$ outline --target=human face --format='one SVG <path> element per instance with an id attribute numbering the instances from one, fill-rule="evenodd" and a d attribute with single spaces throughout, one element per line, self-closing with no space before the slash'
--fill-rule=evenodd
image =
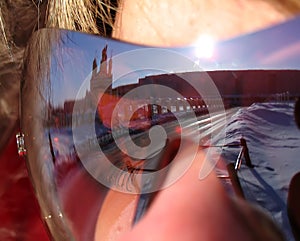
<path id="1" fill-rule="evenodd" d="M 151 233 L 156 235 L 155 239 L 180 239 L 189 235 L 190 239 L 197 240 L 200 236 L 204 239 L 217 240 L 221 238 L 233 240 L 231 234 L 235 233 L 235 239 L 240 240 L 250 233 L 254 235 L 248 238 L 255 240 L 255 236 L 264 235 L 258 230 L 261 226 L 247 220 L 249 214 L 257 213 L 250 207 L 246 205 L 244 210 L 229 198 L 212 171 L 201 183 L 198 179 L 199 170 L 204 160 L 204 153 L 200 150 L 196 155 L 195 162 L 187 172 L 174 184 L 160 192 L 145 218 L 123 238 L 131 240 L 135 238 L 139 240 L 152 237 Z M 77 203 L 73 200 L 80 197 L 82 202 L 86 201 L 80 194 L 80 190 L 101 194 L 96 198 L 97 202 L 93 202 L 95 209 L 88 209 L 91 213 L 95 211 L 93 218 L 97 216 L 96 240 L 111 239 L 110 234 L 117 234 L 119 238 L 130 229 L 138 199 L 137 194 L 119 194 L 114 190 L 105 190 L 89 177 L 80 164 L 76 163 L 76 168 L 68 167 L 72 170 L 61 170 L 57 161 L 54 167 L 50 156 L 61 157 L 64 151 L 68 152 L 68 148 L 54 152 L 50 147 L 49 158 L 52 167 L 50 174 L 59 179 L 59 194 L 57 198 L 63 200 L 64 214 L 72 220 L 76 214 Z M 49 99 L 43 98 L 38 103 L 31 95 L 27 95 L 28 101 L 23 102 L 27 104 L 34 103 L 24 108 L 37 116 L 43 113 L 42 102 Z M 26 115 L 27 121 L 23 123 L 29 128 L 28 132 L 35 128 L 38 136 L 45 122 L 39 122 L 40 126 L 32 121 L 32 116 Z M 61 141 L 55 135 L 61 124 L 52 122 L 56 125 L 44 140 L 43 146 L 50 142 Z M 77 229 L 73 228 L 74 233 L 84 236 L 86 232 L 91 231 L 90 225 L 85 225 L 86 230 Z M 40 88 L 34 89 L 36 82 L 29 81 L 33 88 L 28 88 L 36 96 L 40 98 L 38 90 L 45 90 Z M 180 157 L 188 157 L 190 147 L 187 143 Z M 36 148 L 41 146 L 41 142 L 36 139 L 31 139 Z M 78 150 L 74 150 L 71 156 L 65 155 L 67 158 L 76 156 Z M 44 217 L 51 224 L 52 214 Z M 42 149 L 35 148 L 37 158 Z M 60 115 L 62 109 L 58 108 L 54 114 Z M 201 222 L 203 230 L 196 229 Z M 263 215 L 258 216 L 264 220 L 269 220 Z M 158 226 L 159 221 L 163 221 L 164 226 Z M 70 59 L 66 58 L 64 63 L 70 63 Z M 70 110 L 66 98 L 66 109 Z M 266 227 L 273 227 L 268 221 Z M 83 44 L 84 49 L 90 47 Z M 182 231 L 177 236 L 177 230 Z M 148 55 L 140 59 L 147 59 Z M 66 181 L 61 182 L 60 177 Z M 141 41 L 141 36 L 136 39 Z M 272 238 L 277 233 L 273 232 Z M 152 44 L 158 44 L 158 40 Z M 65 133 L 59 131 L 59 135 Z M 171 215 L 175 219 L 170 220 Z M 183 217 L 179 220 L 175 217 Z M 98 206 L 94 203 L 103 204 Z M 204 222 L 209 218 L 209 222 Z M 267 228 L 263 231 L 271 230 Z M 68 139 L 72 142 L 72 138 Z"/>

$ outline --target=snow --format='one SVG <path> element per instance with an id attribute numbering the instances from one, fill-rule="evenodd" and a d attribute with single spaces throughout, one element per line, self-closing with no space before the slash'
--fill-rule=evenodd
<path id="1" fill-rule="evenodd" d="M 250 202 L 258 205 L 269 214 L 271 218 L 275 221 L 285 234 L 287 240 L 294 240 L 290 227 L 287 215 L 287 197 L 289 184 L 291 179 L 296 173 L 300 171 L 300 130 L 296 127 L 293 114 L 294 110 L 294 103 L 286 102 L 281 103 L 257 103 L 247 107 L 239 108 L 236 113 L 232 115 L 228 121 L 226 129 L 226 144 L 236 144 L 242 137 L 246 139 L 251 161 L 256 166 L 252 169 L 243 164 L 238 172 L 241 183 L 246 199 Z M 226 147 L 221 150 L 221 159 L 229 163 L 235 161 L 239 152 L 239 148 L 234 148 Z"/>

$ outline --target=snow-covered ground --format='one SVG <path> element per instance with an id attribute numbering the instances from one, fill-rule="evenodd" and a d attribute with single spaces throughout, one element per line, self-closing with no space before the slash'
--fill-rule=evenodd
<path id="1" fill-rule="evenodd" d="M 300 130 L 296 127 L 293 114 L 294 108 L 294 103 L 260 103 L 254 104 L 249 107 L 240 108 L 228 121 L 226 131 L 226 144 L 231 144 L 238 143 L 241 137 L 246 138 L 251 160 L 255 166 L 252 170 L 245 165 L 242 165 L 238 173 L 245 196 L 248 201 L 257 204 L 265 210 L 282 229 L 285 235 L 287 240 L 294 240 L 290 227 L 287 215 L 287 198 L 289 183 L 294 174 L 300 171 Z M 228 147 L 221 150 L 222 160 L 229 162 L 234 162 L 239 152 L 239 148 L 230 148 Z"/>

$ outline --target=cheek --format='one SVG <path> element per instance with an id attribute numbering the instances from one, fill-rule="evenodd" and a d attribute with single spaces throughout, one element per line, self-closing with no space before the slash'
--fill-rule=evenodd
<path id="1" fill-rule="evenodd" d="M 97 225 L 96 223 L 95 241 L 110 240 L 117 240 L 122 235 L 130 230 L 132 225 L 133 220 L 138 198 L 137 199 L 137 195 L 121 193 L 116 191 L 110 190 L 107 195 L 98 216 Z"/>

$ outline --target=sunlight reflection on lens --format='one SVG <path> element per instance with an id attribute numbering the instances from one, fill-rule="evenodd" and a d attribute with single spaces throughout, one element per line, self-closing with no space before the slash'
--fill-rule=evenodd
<path id="1" fill-rule="evenodd" d="M 211 58 L 213 55 L 215 46 L 215 42 L 212 36 L 206 34 L 200 36 L 195 44 L 196 49 L 195 50 L 195 54 L 197 58 Z"/>

